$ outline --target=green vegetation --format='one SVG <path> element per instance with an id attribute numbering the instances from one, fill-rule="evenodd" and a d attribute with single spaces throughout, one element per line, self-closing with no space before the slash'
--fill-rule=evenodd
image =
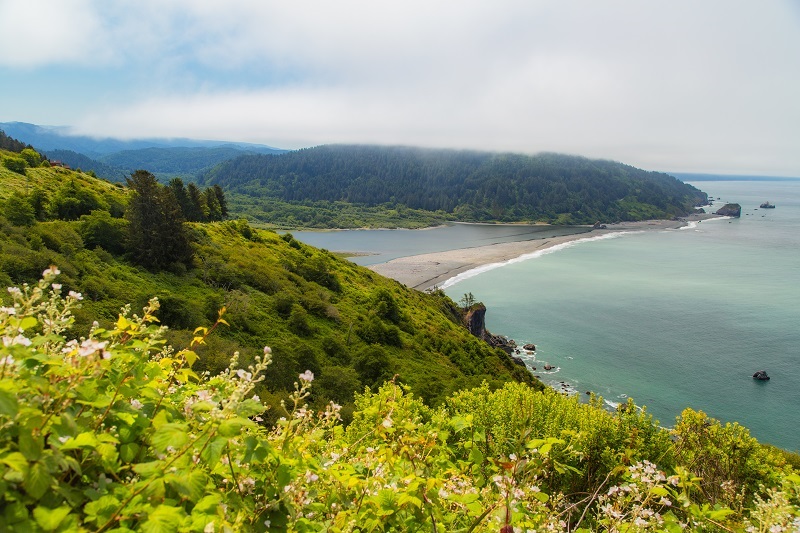
<path id="1" fill-rule="evenodd" d="M 128 302 L 140 308 L 153 296 L 160 298 L 159 320 L 170 328 L 169 340 L 180 345 L 192 337 L 192 328 L 213 323 L 220 309 L 226 307 L 226 326 L 202 349 L 198 369 L 216 372 L 227 366 L 228 354 L 239 351 L 243 362 L 252 362 L 265 343 L 273 347 L 273 377 L 258 386 L 258 394 L 276 408 L 289 394 L 298 373 L 310 368 L 318 377 L 312 404 L 318 406 L 334 400 L 343 405 L 345 418 L 352 412 L 354 393 L 395 377 L 432 405 L 439 404 L 449 393 L 487 381 L 495 388 L 512 379 L 533 383 L 534 378 L 505 354 L 472 337 L 462 325 L 458 307 L 443 294 L 421 294 L 324 251 L 305 246 L 290 236 L 254 229 L 242 220 L 207 223 L 183 223 L 199 205 L 201 217 L 222 216 L 227 202 L 219 187 L 200 188 L 177 180 L 161 186 L 149 172 L 139 171 L 130 176 L 128 189 L 58 167 L 27 168 L 25 176 L 0 168 L 4 198 L 0 196 L 0 286 L 34 282 L 42 271 L 54 263 L 62 270 L 62 286 L 86 297 L 73 327 L 76 335 L 88 333 L 94 319 L 107 327 Z M 72 205 L 72 209 L 54 209 L 53 205 Z M 182 207 L 179 197 L 190 202 Z"/>
<path id="2" fill-rule="evenodd" d="M 156 323 L 157 300 L 149 302 L 139 317 L 125 310 L 108 328 L 95 326 L 81 339 L 65 334 L 74 326 L 71 314 L 83 297 L 71 291 L 63 298 L 58 269 L 50 267 L 36 285 L 9 289 L 10 303 L 0 308 L 0 525 L 3 531 L 215 532 L 220 531 L 461 531 L 466 532 L 589 531 L 793 531 L 800 526 L 800 475 L 736 424 L 723 426 L 701 413 L 686 409 L 671 432 L 659 428 L 630 402 L 614 414 L 602 410 L 599 400 L 587 405 L 550 390 L 536 391 L 523 384 L 508 384 L 494 392 L 487 386 L 458 393 L 438 408 L 429 407 L 395 381 L 357 397 L 350 425 L 340 423 L 341 406 L 333 401 L 315 410 L 309 406 L 319 381 L 310 369 L 292 376 L 294 389 L 267 426 L 262 419 L 272 411 L 254 391 L 275 372 L 272 349 L 264 347 L 248 366 L 237 353 L 221 372 L 208 375 L 194 371 L 203 357 L 198 350 L 213 340 L 212 330 L 225 324 L 221 317 L 209 328 L 198 328 L 182 347 L 167 347 Z M 392 317 L 392 306 L 379 306 Z"/>
<path id="3" fill-rule="evenodd" d="M 284 227 L 300 225 L 306 227 L 414 226 L 439 222 L 443 220 L 521 222 L 546 222 L 560 224 L 587 224 L 683 216 L 707 199 L 705 193 L 666 174 L 645 171 L 618 163 L 554 154 L 526 155 L 422 149 L 402 147 L 342 146 L 333 145 L 305 149 L 278 155 L 243 156 L 223 163 L 201 176 L 203 183 L 220 185 L 231 195 L 233 211 L 253 220 Z"/>

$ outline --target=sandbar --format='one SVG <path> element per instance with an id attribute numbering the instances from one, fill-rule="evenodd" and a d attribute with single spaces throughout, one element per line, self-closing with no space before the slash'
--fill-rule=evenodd
<path id="1" fill-rule="evenodd" d="M 377 273 L 418 290 L 426 290 L 442 285 L 445 281 L 462 273 L 485 265 L 504 262 L 528 254 L 573 241 L 595 237 L 606 234 L 625 231 L 639 231 L 677 229 L 692 222 L 714 217 L 709 214 L 695 214 L 675 220 L 654 220 L 609 224 L 602 228 L 583 233 L 513 242 L 496 243 L 487 245 L 397 258 L 385 263 L 375 264 L 368 267 Z"/>

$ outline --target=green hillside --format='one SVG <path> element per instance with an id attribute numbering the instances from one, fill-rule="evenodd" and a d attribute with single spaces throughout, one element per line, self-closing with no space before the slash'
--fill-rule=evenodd
<path id="1" fill-rule="evenodd" d="M 311 227 L 358 227 L 371 212 L 395 211 L 399 225 L 419 223 L 421 218 L 464 221 L 545 222 L 560 224 L 587 224 L 684 216 L 708 198 L 705 193 L 666 174 L 641 170 L 621 163 L 555 154 L 527 155 L 395 147 L 330 145 L 305 149 L 278 155 L 244 156 L 221 164 L 199 178 L 206 184 L 218 184 L 232 194 L 234 210 L 256 220 L 283 225 L 290 223 Z"/>
<path id="2" fill-rule="evenodd" d="M 160 323 L 170 327 L 169 340 L 179 345 L 190 341 L 194 327 L 213 324 L 223 306 L 228 326 L 221 327 L 201 351 L 197 368 L 216 372 L 225 367 L 230 353 L 238 350 L 249 361 L 267 344 L 273 347 L 274 371 L 259 393 L 277 406 L 302 371 L 310 369 L 319 377 L 314 400 L 322 405 L 330 400 L 352 407 L 353 393 L 395 377 L 433 405 L 451 393 L 486 381 L 496 387 L 512 379 L 533 383 L 532 375 L 502 352 L 470 336 L 460 321 L 460 310 L 443 294 L 421 294 L 322 250 L 303 245 L 290 236 L 255 230 L 242 221 L 184 225 L 191 250 L 169 251 L 159 247 L 181 232 L 181 227 L 163 230 L 160 237 L 139 239 L 128 208 L 128 218 L 122 218 L 129 193 L 122 187 L 62 168 L 28 167 L 21 174 L 0 166 L 0 286 L 34 282 L 46 267 L 58 265 L 64 288 L 84 294 L 83 306 L 77 313 L 76 331 L 86 333 L 92 320 L 113 321 L 124 304 L 140 310 L 153 295 L 160 299 Z M 59 206 L 66 204 L 82 208 L 75 217 L 60 216 Z M 2 151 L 2 157 L 10 159 L 18 155 Z M 161 192 L 172 194 L 172 188 L 158 186 Z"/>

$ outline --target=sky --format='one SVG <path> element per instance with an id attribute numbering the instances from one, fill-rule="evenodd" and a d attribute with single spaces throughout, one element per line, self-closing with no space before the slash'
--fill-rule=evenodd
<path id="1" fill-rule="evenodd" d="M 390 144 L 530 153 L 558 152 L 615 160 L 649 170 L 787 176 L 800 176 L 800 0 L 491 0 L 349 0 L 325 1 L 297 0 L 0 0 L 0 121 L 70 126 L 76 134 L 118 138 L 177 137 L 259 143 L 289 149 L 332 143 Z"/>

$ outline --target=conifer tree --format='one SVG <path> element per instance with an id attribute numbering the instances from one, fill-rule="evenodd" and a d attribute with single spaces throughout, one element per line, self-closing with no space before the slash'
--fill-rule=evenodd
<path id="1" fill-rule="evenodd" d="M 184 225 L 184 218 L 180 206 L 171 189 L 160 185 L 152 174 L 143 170 L 137 170 L 126 181 L 132 193 L 125 216 L 129 223 L 128 249 L 134 261 L 150 269 L 159 270 L 177 263 L 185 263 L 191 259 L 192 251 Z"/>

